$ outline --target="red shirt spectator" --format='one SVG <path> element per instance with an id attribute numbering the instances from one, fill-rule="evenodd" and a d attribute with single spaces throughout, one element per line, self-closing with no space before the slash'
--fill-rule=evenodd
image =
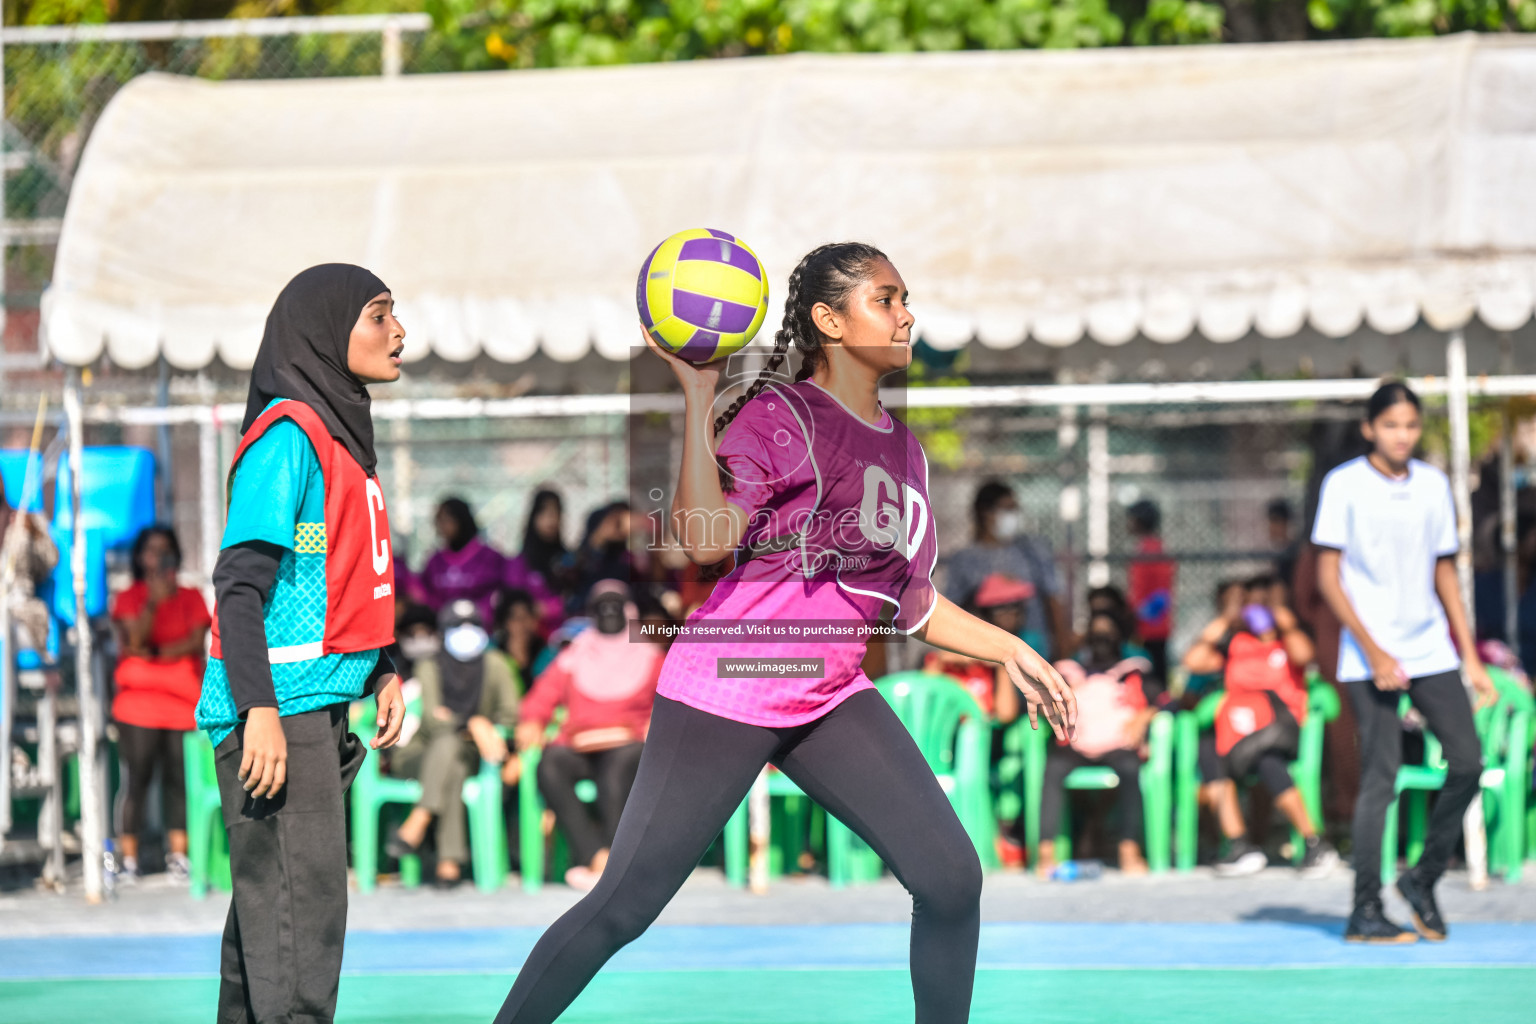
<path id="1" fill-rule="evenodd" d="M 520 723 L 547 726 L 558 707 L 566 707 L 566 716 L 553 743 L 581 750 L 588 747 L 618 745 L 618 731 L 627 731 L 630 742 L 643 741 L 648 726 L 663 658 L 662 649 L 654 644 L 631 642 L 627 631 L 607 636 L 591 625 L 576 636 L 551 662 L 524 698 L 520 711 Z"/>
<path id="2" fill-rule="evenodd" d="M 200 695 L 203 669 L 202 633 L 211 623 L 211 616 L 201 592 L 177 585 L 172 577 L 167 583 L 139 579 L 116 597 L 111 610 L 112 619 L 126 625 L 141 620 L 148 611 L 150 618 L 141 649 L 131 649 L 119 661 L 115 675 L 117 693 L 112 706 L 113 720 L 139 727 L 188 731 L 196 728 L 193 712 Z"/>

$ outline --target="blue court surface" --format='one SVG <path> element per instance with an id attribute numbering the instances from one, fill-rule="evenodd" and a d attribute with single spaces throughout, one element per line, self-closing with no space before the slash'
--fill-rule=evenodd
<path id="1" fill-rule="evenodd" d="M 1344 945 L 1337 918 L 1312 921 L 1231 923 L 1008 923 L 983 926 L 972 1021 L 1170 1022 L 1211 1021 L 1401 1022 L 1536 1021 L 1536 924 L 1486 922 L 1457 925 L 1449 942 L 1389 948 Z M 695 1024 L 774 1024 L 911 1021 L 912 1007 L 907 977 L 907 927 L 895 924 L 657 926 L 615 958 L 561 1020 L 590 1022 L 673 1021 Z M 6 1024 L 82 1020 L 166 1022 L 211 1021 L 217 985 L 218 935 L 116 935 L 0 938 L 0 1020 Z M 541 929 L 519 927 L 421 931 L 359 931 L 348 936 L 337 1021 L 489 1021 Z"/>

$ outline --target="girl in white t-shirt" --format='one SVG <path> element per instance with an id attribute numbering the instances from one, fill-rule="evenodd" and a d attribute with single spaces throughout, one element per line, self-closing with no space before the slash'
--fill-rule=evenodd
<path id="1" fill-rule="evenodd" d="M 1464 670 L 1483 704 L 1496 701 L 1496 691 L 1476 653 L 1461 598 L 1454 558 L 1457 552 L 1456 517 L 1446 474 L 1412 457 L 1422 432 L 1420 399 L 1403 383 L 1383 385 L 1370 399 L 1362 431 L 1372 451 L 1331 471 L 1323 482 L 1312 540 L 1322 551 L 1318 560 L 1319 589 L 1343 625 L 1337 678 L 1347 686 L 1360 729 L 1361 785 L 1353 822 L 1355 883 L 1354 908 L 1344 935 L 1347 941 L 1379 943 L 1413 942 L 1419 937 L 1385 918 L 1380 893 L 1383 831 L 1402 755 L 1398 705 L 1404 690 L 1442 745 L 1448 765 L 1447 778 L 1432 815 L 1423 853 L 1416 866 L 1401 876 L 1396 885 L 1409 904 L 1418 933 L 1437 942 L 1447 934 L 1432 892 L 1461 834 L 1463 814 L 1477 792 L 1482 768 L 1480 747 L 1460 670 Z"/>

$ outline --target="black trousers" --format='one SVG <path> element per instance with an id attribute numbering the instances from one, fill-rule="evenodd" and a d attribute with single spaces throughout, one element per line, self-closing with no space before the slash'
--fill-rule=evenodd
<path id="1" fill-rule="evenodd" d="M 1448 765 L 1447 778 L 1431 814 L 1423 853 L 1415 871 L 1432 884 L 1444 871 L 1462 833 L 1463 814 L 1478 791 L 1483 763 L 1470 703 L 1458 671 L 1412 679 L 1408 692 L 1411 701 L 1424 717 L 1431 732 L 1439 739 Z M 1347 683 L 1360 734 L 1361 783 L 1353 821 L 1355 905 L 1360 906 L 1380 899 L 1383 830 L 1388 807 L 1396 798 L 1396 776 L 1402 760 L 1402 731 L 1397 712 L 1401 691 L 1379 691 L 1371 680 Z"/>
<path id="2" fill-rule="evenodd" d="M 1129 749 L 1111 751 L 1097 759 L 1091 759 L 1070 747 L 1063 747 L 1053 742 L 1048 750 L 1042 790 L 1040 818 L 1040 839 L 1054 841 L 1059 831 L 1065 793 L 1064 784 L 1067 775 L 1075 768 L 1089 766 L 1108 766 L 1117 775 L 1116 802 L 1121 811 L 1121 830 L 1118 838 L 1144 842 L 1144 806 L 1139 780 L 1141 761 L 1137 751 Z"/>
<path id="3" fill-rule="evenodd" d="M 335 1013 L 347 912 L 347 857 L 344 794 L 365 757 L 365 745 L 347 730 L 347 704 L 282 718 L 288 754 L 286 784 L 273 799 L 249 797 L 237 777 L 242 755 L 243 725 L 218 745 L 216 767 L 231 858 L 233 893 L 222 944 L 221 981 L 217 1021 L 221 1024 L 328 1024 Z"/>
<path id="4" fill-rule="evenodd" d="M 550 745 L 545 748 L 539 761 L 537 779 L 540 791 L 547 805 L 554 811 L 558 827 L 563 831 L 570 846 L 574 863 L 587 866 L 600 849 L 611 847 L 625 803 L 633 786 L 643 750 L 643 743 L 632 743 L 602 751 L 582 754 L 564 746 Z M 575 796 L 576 782 L 587 779 L 594 780 L 597 789 L 596 818 L 589 806 Z"/>
<path id="5" fill-rule="evenodd" d="M 123 772 L 122 834 L 138 837 L 144 826 L 145 809 L 150 786 L 157 767 L 161 776 L 164 826 L 167 830 L 183 831 L 186 827 L 186 809 L 183 743 L 184 731 L 142 727 L 118 722 L 118 753 Z"/>
<path id="6" fill-rule="evenodd" d="M 912 895 L 911 972 L 918 1024 L 962 1024 L 968 1019 L 978 942 L 981 874 L 977 853 L 928 765 L 888 704 L 875 690 L 857 692 L 817 721 L 793 728 L 765 728 L 732 721 L 659 696 L 633 790 L 623 812 L 606 869 L 596 887 L 547 930 L 531 952 L 496 1019 L 497 1024 L 551 1024 L 615 952 L 641 935 L 680 887 L 743 798 L 765 763 L 774 763 L 816 801 L 868 841 Z"/>

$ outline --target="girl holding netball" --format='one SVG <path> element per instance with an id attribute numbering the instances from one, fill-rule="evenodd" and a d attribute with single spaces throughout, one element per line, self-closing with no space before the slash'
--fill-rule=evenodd
<path id="1" fill-rule="evenodd" d="M 936 593 L 929 576 L 937 552 L 920 444 L 878 401 L 878 381 L 910 364 L 912 324 L 903 281 L 890 261 L 872 246 L 844 242 L 815 249 L 793 271 L 774 353 L 753 385 L 718 418 L 712 413 L 718 369 L 690 365 L 649 342 L 675 370 L 687 402 L 682 464 L 672 510 L 673 532 L 695 563 L 715 563 L 736 552 L 738 562 L 688 624 L 772 621 L 785 627 L 880 622 L 953 652 L 1003 665 L 1024 696 L 1033 722 L 1042 712 L 1059 738 L 1069 736 L 1077 713 L 1071 690 L 1043 658 L 1014 636 L 959 609 Z M 531 953 L 496 1019 L 499 1024 L 549 1024 L 578 995 L 606 960 L 645 930 L 691 872 L 766 763 L 772 763 L 869 843 L 914 897 L 910 966 L 918 1024 L 959 1024 L 968 1018 L 979 932 L 980 865 L 971 842 L 911 737 L 860 668 L 866 636 L 815 642 L 688 642 L 686 631 L 668 651 L 641 763 L 603 874 L 594 890 L 552 926 Z M 731 676 L 729 662 L 820 658 L 821 670 L 806 676 Z M 793 384 L 774 378 L 793 344 L 804 360 Z"/>
<path id="2" fill-rule="evenodd" d="M 1380 897 L 1383 830 L 1401 759 L 1400 697 L 1405 692 L 1442 745 L 1448 766 L 1447 777 L 1432 814 L 1423 853 L 1417 865 L 1398 879 L 1397 887 L 1410 906 L 1418 933 L 1431 940 L 1443 940 L 1447 933 L 1432 892 L 1461 834 L 1463 814 L 1478 790 L 1482 763 L 1470 702 L 1462 683 L 1462 669 L 1484 705 L 1497 700 L 1496 690 L 1478 656 L 1463 608 L 1454 559 L 1458 548 L 1456 517 L 1448 480 L 1442 472 L 1412 457 L 1423 431 L 1419 398 L 1402 383 L 1387 383 L 1371 396 L 1362 429 L 1371 451 L 1330 471 L 1322 486 L 1312 540 L 1322 550 L 1318 563 L 1319 589 L 1343 625 L 1337 679 L 1347 685 L 1359 725 L 1362 777 L 1353 823 L 1355 883 L 1354 906 L 1344 936 L 1349 942 L 1410 943 L 1418 937 L 1385 918 Z"/>
<path id="3" fill-rule="evenodd" d="M 330 264 L 310 268 L 293 278 L 274 303 L 254 365 L 242 435 L 230 472 L 228 519 L 213 576 L 216 598 L 213 642 L 195 718 L 215 746 L 216 771 L 228 839 L 233 893 L 223 937 L 219 1021 L 331 1021 L 335 1012 L 347 911 L 347 857 L 344 794 L 366 753 L 348 729 L 348 703 L 377 687 L 377 749 L 395 744 L 405 715 L 399 681 L 382 649 L 394 641 L 393 571 L 388 523 L 377 477 L 368 385 L 399 379 L 404 330 L 394 316 L 391 293 L 376 276 L 357 266 Z"/>

